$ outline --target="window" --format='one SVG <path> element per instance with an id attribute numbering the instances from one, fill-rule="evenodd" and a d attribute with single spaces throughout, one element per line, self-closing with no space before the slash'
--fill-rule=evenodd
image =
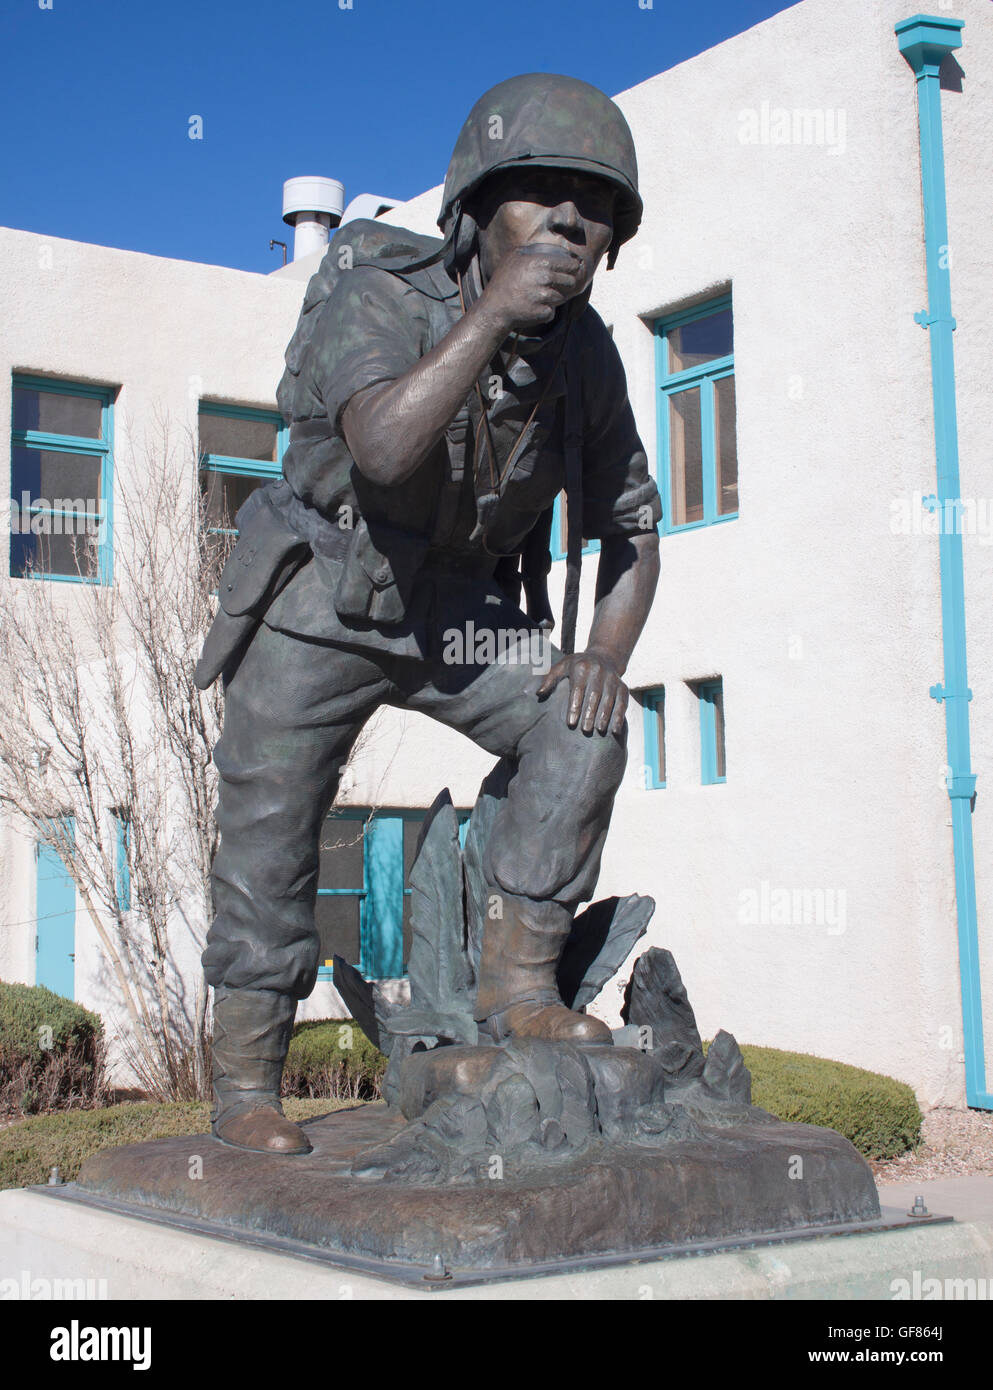
<path id="1" fill-rule="evenodd" d="M 249 495 L 262 483 L 280 475 L 288 434 L 288 430 L 278 413 L 244 407 L 201 401 L 199 409 L 200 487 L 206 502 L 209 530 L 216 534 L 234 534 L 234 516 Z"/>
<path id="2" fill-rule="evenodd" d="M 112 576 L 112 394 L 109 389 L 72 384 L 58 380 L 15 375 L 13 382 L 11 456 L 11 529 L 10 574 L 14 577 L 50 578 L 69 581 L 109 583 Z"/>
<path id="3" fill-rule="evenodd" d="M 701 782 L 706 785 L 726 782 L 725 731 L 723 688 L 722 678 L 694 683 L 693 688 L 698 698 L 700 713 L 701 762 Z"/>
<path id="4" fill-rule="evenodd" d="M 333 955 L 338 954 L 369 978 L 397 978 L 406 973 L 412 938 L 409 875 L 425 813 L 419 810 L 370 811 L 359 808 L 334 809 L 325 822 L 321 840 L 316 919 L 320 941 L 319 978 L 332 980 Z M 460 838 L 464 837 L 470 812 L 459 812 Z"/>
<path id="5" fill-rule="evenodd" d="M 113 813 L 115 865 L 115 880 L 118 908 L 121 913 L 129 912 L 131 907 L 130 853 L 131 849 L 131 824 L 125 812 L 116 809 Z"/>
<path id="6" fill-rule="evenodd" d="M 664 533 L 730 520 L 738 515 L 738 482 L 732 305 L 730 295 L 661 320 L 656 325 L 658 379 L 660 388 L 659 417 L 659 448 Z"/>
<path id="7" fill-rule="evenodd" d="M 553 561 L 566 559 L 568 546 L 568 512 L 565 490 L 556 497 L 553 508 L 553 514 L 550 549 Z M 584 540 L 582 551 L 583 556 L 599 552 L 601 542 L 597 539 Z"/>
<path id="8" fill-rule="evenodd" d="M 646 789 L 664 788 L 666 784 L 665 739 L 665 693 L 663 687 L 643 692 L 644 763 L 644 785 Z"/>

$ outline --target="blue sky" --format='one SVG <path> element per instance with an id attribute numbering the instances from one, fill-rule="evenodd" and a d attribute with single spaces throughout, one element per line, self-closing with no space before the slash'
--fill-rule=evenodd
<path id="1" fill-rule="evenodd" d="M 350 0 L 262 0 L 3 0 L 0 18 L 0 105 L 6 137 L 0 157 L 0 224 L 58 236 L 260 272 L 278 266 L 281 253 L 267 249 L 269 238 L 292 239 L 281 219 L 282 181 L 304 173 L 342 179 L 348 197 L 364 191 L 405 199 L 441 181 L 458 128 L 476 98 L 498 81 L 521 71 L 558 71 L 581 77 L 613 95 L 791 6 L 783 0 L 697 0 L 696 4 L 627 0 Z M 189 139 L 191 115 L 203 117 L 203 140 Z"/>

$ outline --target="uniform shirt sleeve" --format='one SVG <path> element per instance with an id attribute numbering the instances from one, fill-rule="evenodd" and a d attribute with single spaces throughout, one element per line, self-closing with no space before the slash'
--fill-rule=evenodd
<path id="1" fill-rule="evenodd" d="M 584 426 L 583 457 L 583 536 L 589 539 L 640 533 L 655 527 L 662 517 L 661 499 L 655 481 L 650 475 L 644 447 L 639 436 L 628 397 L 626 378 L 619 352 L 600 317 L 590 310 L 590 341 L 584 346 L 582 379 Z"/>
<path id="2" fill-rule="evenodd" d="M 428 349 L 428 322 L 419 294 L 397 276 L 369 266 L 357 266 L 343 273 L 324 307 L 314 340 L 309 363 L 313 389 L 324 405 L 333 433 L 341 438 L 341 413 L 355 393 L 372 385 L 397 379 L 421 358 Z"/>

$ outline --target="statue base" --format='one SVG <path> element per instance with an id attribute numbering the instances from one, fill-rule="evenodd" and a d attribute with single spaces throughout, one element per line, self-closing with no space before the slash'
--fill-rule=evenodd
<path id="1" fill-rule="evenodd" d="M 126 1214 L 189 1224 L 237 1239 L 288 1241 L 326 1259 L 368 1263 L 404 1279 L 443 1267 L 454 1277 L 521 1274 L 573 1263 L 594 1264 L 787 1236 L 883 1229 L 876 1190 L 868 1165 L 847 1141 L 831 1130 L 776 1121 L 753 1109 L 751 1120 L 711 1125 L 697 1118 L 694 1138 L 673 1138 L 659 1147 L 594 1137 L 579 1150 L 547 1164 L 527 1162 L 517 1172 L 512 1157 L 495 1154 L 479 1168 L 441 1186 L 394 1177 L 359 1177 L 352 1167 L 368 1172 L 368 1153 L 394 1143 L 408 1123 L 379 1103 L 327 1115 L 304 1125 L 314 1151 L 301 1157 L 270 1157 L 229 1148 L 208 1135 L 179 1137 L 102 1151 L 85 1162 L 74 1192 Z"/>

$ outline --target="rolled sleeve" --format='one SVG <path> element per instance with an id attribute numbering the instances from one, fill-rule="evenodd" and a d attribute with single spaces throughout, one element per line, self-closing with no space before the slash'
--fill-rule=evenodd
<path id="1" fill-rule="evenodd" d="M 591 350 L 584 354 L 583 536 L 589 539 L 640 533 L 656 527 L 662 516 L 661 498 L 655 482 L 649 473 L 647 457 L 635 423 L 628 396 L 624 368 L 619 353 L 602 322 L 598 318 Z"/>

